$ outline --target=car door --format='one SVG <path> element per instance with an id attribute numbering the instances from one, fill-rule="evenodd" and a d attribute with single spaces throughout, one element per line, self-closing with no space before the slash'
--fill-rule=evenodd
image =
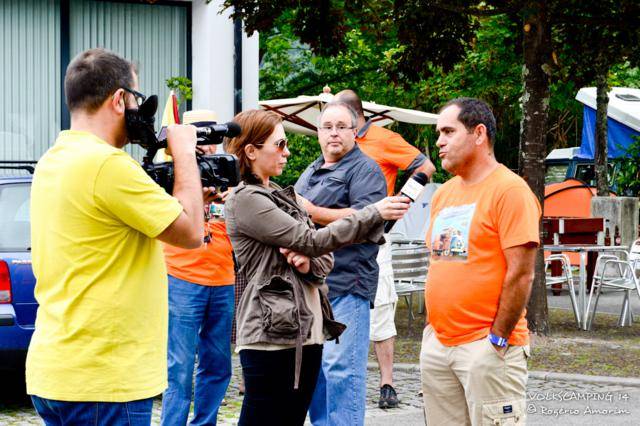
<path id="1" fill-rule="evenodd" d="M 34 297 L 35 278 L 31 267 L 30 208 L 30 195 L 31 181 L 23 179 L 5 182 L 0 181 L 0 259 L 5 262 L 8 267 L 11 289 L 11 299 L 15 312 L 17 326 L 33 329 L 37 308 L 37 304 Z"/>

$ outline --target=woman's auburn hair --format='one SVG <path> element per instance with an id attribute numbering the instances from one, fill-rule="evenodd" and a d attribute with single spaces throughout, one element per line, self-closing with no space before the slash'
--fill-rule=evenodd
<path id="1" fill-rule="evenodd" d="M 252 173 L 251 166 L 251 161 L 248 159 L 244 147 L 250 144 L 254 145 L 257 149 L 261 149 L 261 146 L 272 133 L 277 125 L 282 123 L 281 117 L 276 112 L 253 109 L 238 113 L 233 120 L 240 125 L 241 131 L 239 135 L 233 138 L 229 138 L 225 139 L 224 146 L 226 152 L 234 155 L 238 158 L 241 178 L 247 183 L 261 183 L 260 179 Z"/>

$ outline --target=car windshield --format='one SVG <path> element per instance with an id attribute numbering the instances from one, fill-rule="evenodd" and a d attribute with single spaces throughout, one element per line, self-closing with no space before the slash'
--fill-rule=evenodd
<path id="1" fill-rule="evenodd" d="M 20 251 L 29 250 L 31 245 L 30 240 L 30 183 L 12 184 L 0 185 L 0 251 Z"/>

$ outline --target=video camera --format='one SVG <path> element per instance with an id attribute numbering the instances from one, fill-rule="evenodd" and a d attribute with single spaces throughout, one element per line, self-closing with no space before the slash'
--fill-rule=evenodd
<path id="1" fill-rule="evenodd" d="M 147 98 L 137 110 L 125 110 L 125 119 L 128 137 L 131 143 L 140 145 L 146 152 L 143 158 L 142 167 L 150 177 L 170 194 L 173 190 L 174 178 L 174 167 L 173 162 L 154 163 L 153 160 L 158 150 L 167 147 L 166 129 L 162 129 L 157 136 L 154 127 L 155 115 L 157 108 L 157 95 L 152 95 Z M 197 162 L 203 187 L 215 187 L 222 191 L 237 185 L 240 181 L 239 163 L 235 155 L 225 154 L 204 155 L 196 152 Z M 234 137 L 241 133 L 241 127 L 235 122 L 220 124 L 213 122 L 191 123 L 197 127 L 197 145 L 221 144 L 224 137 Z"/>

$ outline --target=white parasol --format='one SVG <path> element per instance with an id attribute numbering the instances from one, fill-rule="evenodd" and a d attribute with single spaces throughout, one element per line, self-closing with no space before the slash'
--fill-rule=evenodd
<path id="1" fill-rule="evenodd" d="M 296 133 L 311 135 L 317 135 L 317 120 L 322 107 L 333 99 L 330 88 L 325 86 L 322 93 L 316 96 L 310 96 L 302 95 L 295 98 L 266 100 L 258 102 L 261 108 L 267 110 L 274 111 L 283 117 L 283 123 L 286 131 Z M 371 119 L 379 126 L 386 126 L 395 121 L 414 124 L 429 125 L 437 124 L 437 114 L 423 112 L 378 104 L 374 102 L 363 102 L 363 108 L 366 118 Z"/>

